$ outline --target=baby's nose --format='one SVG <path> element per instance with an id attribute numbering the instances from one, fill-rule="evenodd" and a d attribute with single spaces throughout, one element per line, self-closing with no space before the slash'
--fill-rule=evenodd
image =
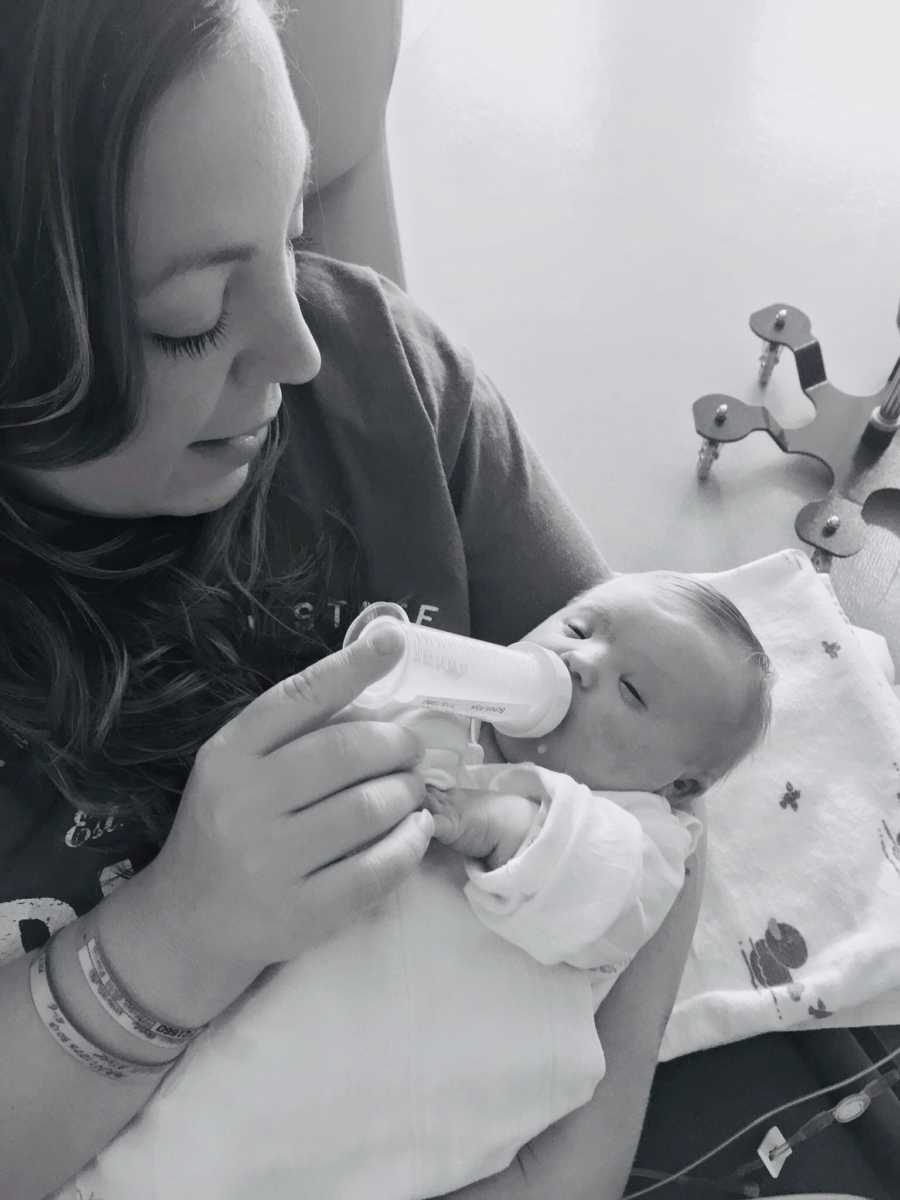
<path id="1" fill-rule="evenodd" d="M 595 649 L 586 647 L 581 649 L 567 651 L 561 656 L 575 683 L 583 689 L 589 689 L 596 684 L 599 675 L 601 655 Z"/>

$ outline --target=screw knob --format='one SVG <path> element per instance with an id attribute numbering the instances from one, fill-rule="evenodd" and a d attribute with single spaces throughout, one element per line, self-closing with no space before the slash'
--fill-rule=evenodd
<path id="1" fill-rule="evenodd" d="M 715 411 L 714 418 L 716 424 L 719 425 L 723 424 L 727 418 L 728 408 L 728 404 L 724 403 L 719 405 Z"/>
<path id="2" fill-rule="evenodd" d="M 788 314 L 787 309 L 781 308 L 776 314 L 774 320 L 774 327 L 779 330 L 784 327 Z"/>
<path id="3" fill-rule="evenodd" d="M 833 535 L 839 528 L 841 524 L 840 517 L 835 514 L 831 514 L 824 523 L 823 532 L 827 535 Z"/>

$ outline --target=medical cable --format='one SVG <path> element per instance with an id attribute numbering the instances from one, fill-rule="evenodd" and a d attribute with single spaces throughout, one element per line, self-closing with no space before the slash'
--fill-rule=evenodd
<path id="1" fill-rule="evenodd" d="M 674 1182 L 705 1162 L 759 1124 L 797 1105 L 834 1091 L 880 1069 L 883 1064 L 900 1056 L 900 1047 L 859 1072 L 815 1091 L 789 1101 L 757 1117 L 729 1138 L 680 1170 L 640 1190 L 626 1193 L 621 1200 L 637 1200 L 670 1182 Z M 785 1148 L 807 1139 L 831 1124 L 834 1119 L 844 1124 L 861 1115 L 867 1108 L 872 1096 L 900 1081 L 900 1071 L 894 1069 L 871 1084 L 861 1093 L 846 1097 L 832 1108 L 815 1115 L 774 1151 L 770 1151 L 770 1158 L 786 1153 Z M 728 1176 L 716 1181 L 702 1180 L 704 1184 L 721 1187 L 728 1195 L 758 1196 L 758 1191 L 738 1190 L 737 1177 L 747 1174 L 761 1165 L 761 1160 L 754 1159 L 738 1168 Z M 842 1105 L 855 1099 L 865 1094 L 865 1103 L 852 1117 L 842 1118 L 834 1114 Z M 641 1169 L 635 1168 L 630 1175 L 640 1177 Z"/>

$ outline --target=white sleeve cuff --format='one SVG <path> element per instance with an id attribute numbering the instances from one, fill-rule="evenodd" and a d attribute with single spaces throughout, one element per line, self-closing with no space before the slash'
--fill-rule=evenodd
<path id="1" fill-rule="evenodd" d="M 637 901 L 642 878 L 644 833 L 637 817 L 568 777 L 536 767 L 528 767 L 535 774 L 527 792 L 520 775 L 524 768 L 516 768 L 517 778 L 501 772 L 495 786 L 507 791 L 512 789 L 536 799 L 535 776 L 543 793 L 540 810 L 522 849 L 504 865 L 490 871 L 474 860 L 466 860 L 467 882 L 465 892 L 470 904 L 483 923 L 545 963 L 559 962 L 596 939 L 630 906 Z"/>

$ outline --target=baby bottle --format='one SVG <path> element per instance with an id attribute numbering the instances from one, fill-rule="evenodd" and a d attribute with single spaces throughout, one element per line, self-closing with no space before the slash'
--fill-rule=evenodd
<path id="1" fill-rule="evenodd" d="M 488 721 L 504 736 L 538 738 L 552 731 L 568 712 L 572 696 L 572 679 L 560 657 L 534 643 L 522 642 L 506 647 L 411 623 L 402 606 L 382 601 L 365 608 L 349 627 L 343 645 L 372 636 L 375 631 L 391 624 L 402 633 L 405 645 L 402 658 L 392 670 L 364 690 L 353 703 L 366 708 L 377 708 L 393 700 Z"/>

